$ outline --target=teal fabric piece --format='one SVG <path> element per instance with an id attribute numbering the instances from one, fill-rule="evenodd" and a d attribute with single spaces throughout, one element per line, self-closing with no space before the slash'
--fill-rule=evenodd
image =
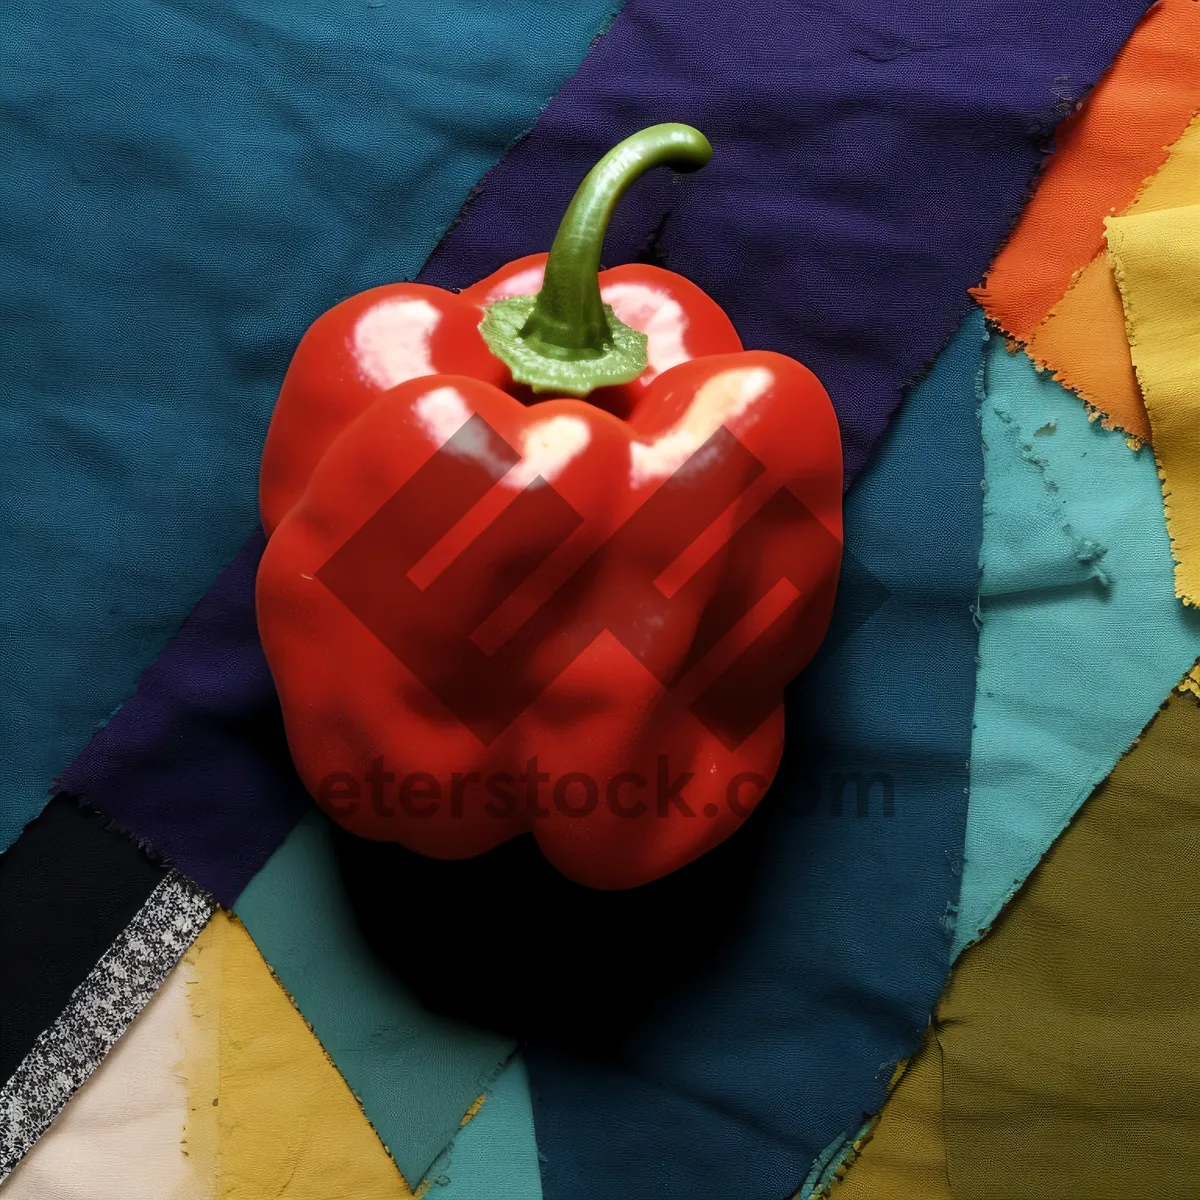
<path id="1" fill-rule="evenodd" d="M 256 523 L 256 468 L 266 425 L 288 358 L 307 325 L 327 307 L 362 288 L 414 276 L 474 186 L 573 72 L 617 0 L 422 1 L 284 0 L 266 6 L 245 0 L 124 0 L 119 4 L 10 0 L 0 17 L 0 116 L 6 132 L 0 227 L 0 438 L 7 458 L 0 479 L 0 683 L 7 709 L 0 735 L 0 850 L 43 807 L 52 781 L 120 703 Z"/>
<path id="2" fill-rule="evenodd" d="M 955 953 L 982 935 L 1096 785 L 1104 779 L 1200 653 L 1200 614 L 1175 600 L 1172 562 L 1155 462 L 1149 449 L 1131 453 L 1122 435 L 1088 419 L 1078 400 L 1021 354 L 1010 354 L 995 336 L 986 349 L 982 402 L 986 486 L 981 597 L 982 623 L 964 872 Z"/>
<path id="3" fill-rule="evenodd" d="M 425 1200 L 542 1200 L 538 1150 L 535 1140 L 527 1071 L 523 1059 L 517 1055 L 501 1072 L 478 1113 L 458 1134 L 441 1169 L 435 1168 L 431 1175 L 433 1185 Z"/>
<path id="4" fill-rule="evenodd" d="M 365 943 L 348 903 L 330 838 L 330 823 L 315 808 L 297 827 L 240 896 L 235 909 L 265 959 L 290 995 L 356 1096 L 408 1182 L 415 1188 L 453 1138 L 467 1109 L 490 1088 L 516 1046 L 511 1040 L 427 1012 L 379 962 Z M 505 1087 L 521 1088 L 519 1075 Z M 397 922 L 410 918 L 398 907 Z M 522 1120 L 518 1096 L 516 1121 Z"/>

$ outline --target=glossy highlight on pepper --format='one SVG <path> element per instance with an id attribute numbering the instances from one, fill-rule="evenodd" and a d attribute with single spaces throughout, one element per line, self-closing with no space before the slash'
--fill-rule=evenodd
<path id="1" fill-rule="evenodd" d="M 783 741 L 782 687 L 811 660 L 829 623 L 841 554 L 841 457 L 836 418 L 822 386 L 802 365 L 777 353 L 745 351 L 725 313 L 694 284 L 662 268 L 633 264 L 598 272 L 604 231 L 618 198 L 641 172 L 662 163 L 689 170 L 707 163 L 712 148 L 689 126 L 659 125 L 635 135 L 609 153 L 581 184 L 549 253 L 516 261 L 458 295 L 410 283 L 377 288 L 345 301 L 314 322 L 292 360 L 268 434 L 260 479 L 263 522 L 270 536 L 258 577 L 258 620 L 298 771 L 319 804 L 348 829 L 440 858 L 467 858 L 528 831 L 562 873 L 591 887 L 632 887 L 677 869 L 730 835 L 759 802 L 777 768 Z"/>

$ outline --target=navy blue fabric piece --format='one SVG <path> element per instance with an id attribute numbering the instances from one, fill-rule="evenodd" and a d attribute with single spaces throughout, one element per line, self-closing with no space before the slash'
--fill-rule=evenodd
<path id="1" fill-rule="evenodd" d="M 936 355 L 967 310 L 967 289 L 978 282 L 1018 214 L 1054 128 L 1102 73 L 1146 7 L 1146 0 L 896 0 L 868 5 L 855 0 L 708 0 L 629 0 L 611 29 L 543 112 L 530 136 L 492 171 L 420 275 L 423 282 L 463 288 L 516 256 L 546 250 L 571 193 L 593 163 L 619 139 L 658 121 L 686 121 L 699 127 L 715 145 L 712 163 L 686 181 L 658 172 L 638 183 L 621 203 L 605 247 L 607 264 L 648 256 L 691 278 L 726 309 L 747 346 L 791 354 L 813 369 L 831 394 L 842 425 L 848 481 L 859 471 L 907 386 Z"/>
<path id="2" fill-rule="evenodd" d="M 265 541 L 262 531 L 255 532 L 201 600 L 180 631 L 141 678 L 137 692 L 93 739 L 61 778 L 61 788 L 112 819 L 200 884 L 228 908 L 311 804 L 291 764 L 276 692 L 258 638 L 254 606 L 254 580 Z"/>
<path id="3" fill-rule="evenodd" d="M 846 544 L 865 569 L 844 579 L 837 601 L 846 636 L 820 654 L 788 696 L 789 753 L 772 790 L 726 852 L 732 862 L 742 838 L 752 842 L 736 871 L 711 873 L 707 883 L 734 913 L 729 931 L 660 922 L 652 931 L 668 960 L 680 938 L 719 945 L 689 971 L 676 967 L 682 983 L 645 1008 L 643 978 L 651 959 L 608 964 L 621 980 L 622 1003 L 638 1013 L 614 1046 L 577 1038 L 569 1050 L 533 1045 L 527 1053 L 546 1200 L 662 1200 L 735 1195 L 741 1200 L 782 1200 L 796 1192 L 820 1150 L 882 1103 L 893 1064 L 916 1049 L 949 965 L 952 907 L 957 899 L 965 824 L 977 639 L 974 617 L 982 523 L 982 459 L 975 401 L 983 338 L 982 315 L 975 310 L 909 399 L 847 500 Z M 591 1005 L 585 992 L 574 1011 L 575 1026 L 602 1025 L 613 1009 Z M 861 625 L 856 614 L 881 583 L 888 597 Z M 543 944 L 554 945 L 555 914 L 538 918 Z M 710 913 L 684 911 L 678 920 L 712 920 Z"/>

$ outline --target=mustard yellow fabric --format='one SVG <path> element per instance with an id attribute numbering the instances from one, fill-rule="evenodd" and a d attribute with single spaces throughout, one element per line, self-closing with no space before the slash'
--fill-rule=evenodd
<path id="1" fill-rule="evenodd" d="M 412 1193 L 366 1119 L 355 1098 L 267 966 L 240 921 L 219 911 L 187 955 L 192 975 L 189 993 L 194 1018 L 182 1067 L 190 1092 L 184 1143 L 196 1179 L 207 1185 L 214 1200 L 309 1200 L 413 1200 Z"/>
<path id="2" fill-rule="evenodd" d="M 1121 292 L 1131 352 L 1151 426 L 1154 449 L 1163 482 L 1164 504 L 1176 567 L 1176 594 L 1188 604 L 1200 603 L 1200 203 L 1107 220 L 1108 252 Z M 1200 202 L 1200 165 L 1186 192 L 1192 201 Z"/>
<path id="3" fill-rule="evenodd" d="M 1200 916 L 1196 895 L 1200 862 L 1200 704 L 1190 695 L 1174 693 L 1131 752 L 1090 799 L 985 939 L 962 956 L 937 1008 L 933 1030 L 886 1106 L 871 1138 L 831 1194 L 834 1200 L 1113 1200 L 1193 1198 L 1200 1183 Z"/>
<path id="4" fill-rule="evenodd" d="M 1030 335 L 1026 347 L 1033 359 L 1105 416 L 1107 422 L 1143 441 L 1154 436 L 1130 358 L 1120 295 L 1107 252 L 1101 251 L 1080 273 L 1068 291 Z M 1143 214 L 1200 203 L 1200 117 L 1195 117 L 1172 147 L 1166 162 L 1145 184 L 1123 214 Z"/>

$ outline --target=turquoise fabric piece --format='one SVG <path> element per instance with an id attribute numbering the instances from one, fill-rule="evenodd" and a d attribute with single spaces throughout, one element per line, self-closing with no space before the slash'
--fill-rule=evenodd
<path id="1" fill-rule="evenodd" d="M 243 0 L 124 0 L 119 4 L 10 0 L 0 17 L 0 117 L 6 131 L 0 226 L 0 437 L 7 458 L 0 479 L 0 682 L 7 713 L 0 735 L 0 850 L 41 810 L 51 783 L 121 701 L 256 523 L 256 467 L 267 422 L 289 355 L 307 325 L 329 305 L 366 287 L 415 275 L 475 184 L 575 69 L 617 0 L 424 1 L 284 0 L 266 6 Z"/>
<path id="2" fill-rule="evenodd" d="M 517 1055 L 501 1072 L 478 1113 L 458 1134 L 441 1169 L 435 1167 L 431 1177 L 435 1185 L 427 1195 L 428 1200 L 543 1200 L 537 1146 L 535 1142 L 527 1071 L 523 1059 Z"/>
<path id="3" fill-rule="evenodd" d="M 1095 786 L 1105 778 L 1200 652 L 1200 614 L 1175 600 L 1172 562 L 1155 462 L 1149 449 L 1131 453 L 1122 436 L 1088 420 L 1078 400 L 1021 354 L 1010 354 L 995 336 L 986 350 L 982 405 L 986 484 L 981 599 L 982 624 L 964 873 L 955 953 L 982 935 Z"/>
<path id="4" fill-rule="evenodd" d="M 454 1136 L 467 1109 L 490 1088 L 516 1046 L 511 1040 L 427 1012 L 375 958 L 364 941 L 348 904 L 330 838 L 330 823 L 315 808 L 297 827 L 240 896 L 235 912 L 356 1096 L 407 1180 L 416 1187 Z M 528 1098 L 509 1098 L 509 1124 L 529 1125 Z M 505 1084 L 504 1096 L 522 1087 L 519 1074 Z M 398 909 L 396 921 L 409 919 Z"/>

